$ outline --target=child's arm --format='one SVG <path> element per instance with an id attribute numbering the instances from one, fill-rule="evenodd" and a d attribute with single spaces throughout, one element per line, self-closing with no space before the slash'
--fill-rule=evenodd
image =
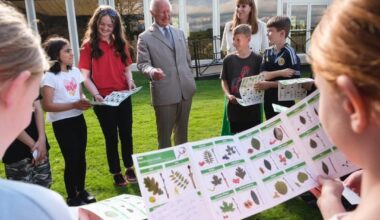
<path id="1" fill-rule="evenodd" d="M 91 107 L 91 104 L 87 101 L 89 100 L 81 99 L 75 102 L 67 103 L 54 103 L 53 101 L 53 97 L 55 89 L 51 87 L 47 86 L 43 86 L 42 89 L 43 99 L 42 100 L 43 109 L 48 112 L 58 112 L 65 111 L 73 109 L 86 110 Z"/>
<path id="2" fill-rule="evenodd" d="M 24 130 L 18 135 L 17 139 L 26 145 L 31 149 L 29 150 L 32 150 L 35 143 L 35 142 L 31 136 Z"/>
<path id="3" fill-rule="evenodd" d="M 101 102 L 103 101 L 103 97 L 100 95 L 98 90 L 93 82 L 90 77 L 90 70 L 84 69 L 80 69 L 81 72 L 84 79 L 83 83 L 86 88 L 95 99 L 97 101 Z"/>
<path id="4" fill-rule="evenodd" d="M 128 86 L 128 87 L 130 90 L 136 88 L 136 86 L 134 82 L 131 69 L 131 65 L 129 65 L 125 67 L 125 72 L 126 82 Z"/>
<path id="5" fill-rule="evenodd" d="M 264 79 L 266 80 L 270 80 L 274 78 L 281 77 L 285 77 L 289 78 L 293 76 L 296 72 L 294 69 L 287 68 L 285 69 L 274 71 L 264 71 L 259 74 L 264 74 Z"/>
<path id="6" fill-rule="evenodd" d="M 36 142 L 34 144 L 32 150 L 37 150 L 38 154 L 38 157 L 34 159 L 38 162 L 44 159 L 45 159 L 47 150 L 46 147 L 46 139 L 44 121 L 44 116 L 42 108 L 39 100 L 36 100 L 34 103 L 35 113 L 34 111 L 36 121 L 36 125 L 38 132 L 38 138 Z"/>
<path id="7" fill-rule="evenodd" d="M 254 86 L 255 89 L 258 90 L 265 90 L 273 88 L 278 88 L 278 82 L 276 81 L 263 81 L 256 83 Z"/>
<path id="8" fill-rule="evenodd" d="M 235 96 L 231 94 L 230 93 L 228 86 L 228 85 L 227 81 L 222 79 L 221 82 L 221 86 L 225 95 L 230 102 L 236 104 L 237 104 L 237 101 Z"/>

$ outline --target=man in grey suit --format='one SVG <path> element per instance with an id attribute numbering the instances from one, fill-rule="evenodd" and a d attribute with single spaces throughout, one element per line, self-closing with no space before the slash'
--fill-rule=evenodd
<path id="1" fill-rule="evenodd" d="M 160 149 L 171 146 L 171 136 L 174 131 L 174 144 L 177 145 L 187 142 L 188 123 L 192 100 L 192 97 L 196 89 L 194 78 L 191 69 L 191 59 L 188 50 L 186 39 L 183 31 L 170 26 L 171 12 L 171 3 L 167 0 L 151 0 L 150 10 L 155 22 L 148 30 L 139 35 L 138 42 L 137 67 L 143 74 L 151 80 L 150 84 L 152 104 L 155 111 L 159 146 Z"/>

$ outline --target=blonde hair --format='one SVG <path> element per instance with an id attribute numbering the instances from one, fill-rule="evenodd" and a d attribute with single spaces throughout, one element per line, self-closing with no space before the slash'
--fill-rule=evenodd
<path id="1" fill-rule="evenodd" d="M 251 37 L 251 26 L 247 24 L 241 24 L 239 25 L 233 29 L 232 33 L 233 35 L 234 36 L 238 34 L 243 34 L 246 38 Z"/>
<path id="2" fill-rule="evenodd" d="M 251 25 L 251 30 L 252 34 L 256 34 L 258 31 L 258 26 L 257 9 L 254 0 L 237 0 L 235 1 L 236 5 L 241 4 L 249 5 L 251 8 L 251 12 L 250 12 L 248 20 L 248 24 Z M 237 18 L 237 13 L 236 8 L 233 17 L 232 24 L 230 28 L 230 32 L 231 31 L 237 26 L 240 24 L 242 24 L 238 17 Z"/>
<path id="3" fill-rule="evenodd" d="M 321 21 L 314 32 L 311 40 L 310 59 L 314 73 L 319 74 L 329 82 L 334 83 L 337 77 L 342 74 L 349 76 L 360 91 L 368 100 L 371 105 L 374 113 L 380 113 L 380 9 L 380 2 L 376 0 L 335 0 L 327 10 Z"/>
<path id="4" fill-rule="evenodd" d="M 48 68 L 46 57 L 40 45 L 40 38 L 35 35 L 29 27 L 28 29 L 24 16 L 13 8 L 3 3 L 0 3 L 0 81 L 3 81 L 17 77 L 18 74 L 23 71 L 28 70 L 34 75 L 38 75 Z"/>

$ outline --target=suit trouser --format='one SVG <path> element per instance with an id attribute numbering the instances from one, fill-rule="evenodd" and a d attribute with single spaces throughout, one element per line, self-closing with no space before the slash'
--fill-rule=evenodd
<path id="1" fill-rule="evenodd" d="M 174 132 L 174 144 L 177 145 L 187 142 L 188 124 L 190 111 L 191 110 L 192 98 L 186 100 L 182 100 L 178 103 L 168 105 L 154 106 L 156 117 L 157 130 L 159 146 L 159 149 L 166 148 L 171 146 L 171 136 Z"/>
<path id="2" fill-rule="evenodd" d="M 132 125 L 132 108 L 131 99 L 130 97 L 125 100 L 117 107 L 109 106 L 94 106 L 94 111 L 99 121 L 105 139 L 107 159 L 110 173 L 115 174 L 121 172 L 120 161 L 118 150 L 118 134 L 120 139 L 121 145 L 121 154 L 125 168 L 133 166 L 132 156 L 133 152 Z"/>

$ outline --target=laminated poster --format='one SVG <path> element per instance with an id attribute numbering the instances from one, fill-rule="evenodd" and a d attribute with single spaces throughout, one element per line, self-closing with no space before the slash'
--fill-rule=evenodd
<path id="1" fill-rule="evenodd" d="M 113 91 L 112 93 L 105 97 L 103 102 L 91 101 L 89 102 L 93 105 L 102 105 L 115 106 L 119 106 L 121 102 L 125 100 L 125 99 L 141 90 L 142 87 L 138 87 L 136 88 L 131 90 L 119 91 Z"/>
<path id="2" fill-rule="evenodd" d="M 241 99 L 237 99 L 237 101 L 240 105 L 244 106 L 248 106 L 261 103 L 264 101 L 264 90 L 258 90 L 254 89 L 254 84 L 258 83 L 259 82 L 264 81 L 264 76 L 260 74 L 261 75 L 257 75 L 248 77 L 244 77 L 242 80 L 239 90 L 241 97 Z"/>
<path id="3" fill-rule="evenodd" d="M 297 99 L 299 100 L 305 98 L 307 95 L 307 90 L 303 88 L 303 84 L 307 83 L 311 83 L 315 81 L 314 80 L 310 78 L 297 78 L 295 79 L 283 80 L 279 80 L 278 83 L 278 100 L 281 101 L 289 101 Z"/>
<path id="4" fill-rule="evenodd" d="M 336 178 L 352 172 L 357 169 L 328 139 L 319 121 L 318 112 L 319 91 L 315 92 L 292 107 L 273 118 L 257 126 L 233 136 L 222 136 L 185 144 L 165 149 L 133 155 L 134 164 L 142 196 L 151 217 L 155 212 L 160 213 L 171 210 L 173 202 L 185 194 L 191 194 L 199 196 L 206 207 L 204 215 L 212 215 L 211 219 L 240 219 L 248 217 L 284 202 L 317 186 L 316 177 L 320 175 Z M 187 213 L 186 219 L 198 219 L 199 213 L 190 210 L 191 204 L 179 206 L 180 212 Z"/>
<path id="5" fill-rule="evenodd" d="M 101 219 L 124 220 L 141 220 L 147 218 L 147 214 L 144 202 L 142 198 L 138 196 L 124 194 L 104 200 L 79 207 L 80 209 L 84 209 L 96 215 Z"/>

